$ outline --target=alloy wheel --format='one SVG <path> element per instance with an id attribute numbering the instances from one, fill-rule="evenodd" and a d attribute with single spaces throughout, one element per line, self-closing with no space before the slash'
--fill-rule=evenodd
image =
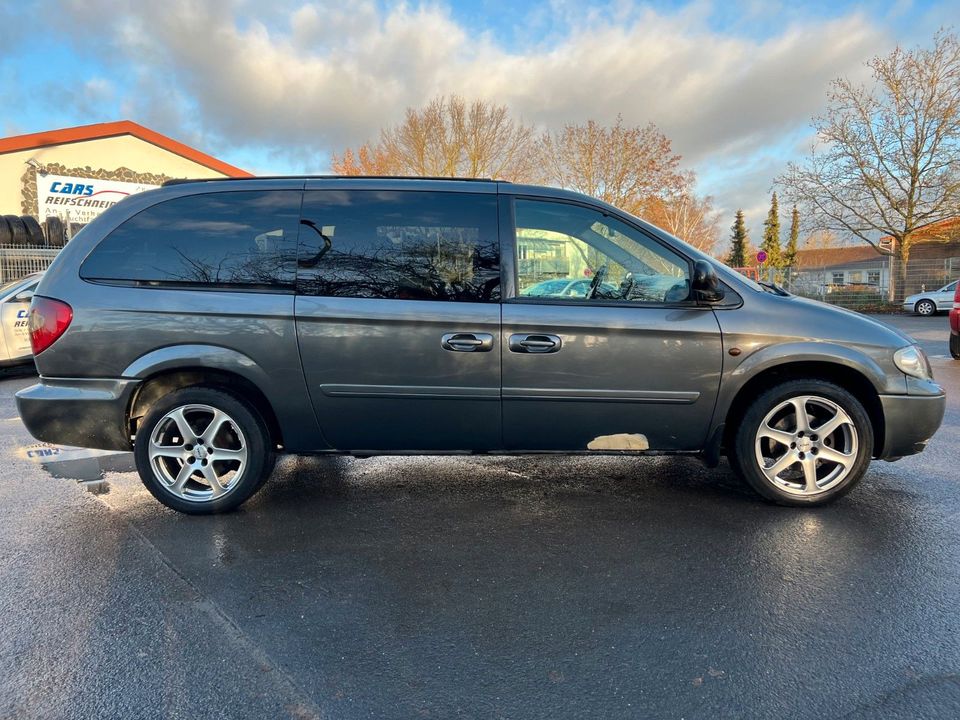
<path id="1" fill-rule="evenodd" d="M 756 433 L 755 446 L 756 459 L 767 480 L 778 488 L 794 495 L 816 495 L 827 491 L 839 484 L 851 473 L 857 460 L 859 441 L 858 431 L 848 413 L 836 403 L 824 397 L 812 395 L 803 395 L 790 398 L 776 405 L 765 417 Z"/>
<path id="2" fill-rule="evenodd" d="M 236 421 L 219 409 L 204 404 L 191 404 L 175 408 L 162 417 L 151 432 L 148 453 L 152 471 L 166 490 L 176 496 L 189 501 L 200 502 L 218 499 L 235 489 L 248 464 L 248 446 L 242 430 Z"/>

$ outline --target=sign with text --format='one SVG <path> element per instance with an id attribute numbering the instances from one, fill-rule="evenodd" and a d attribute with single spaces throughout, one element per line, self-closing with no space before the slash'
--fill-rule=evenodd
<path id="1" fill-rule="evenodd" d="M 38 173 L 37 178 L 39 217 L 41 221 L 51 216 L 57 216 L 66 222 L 84 224 L 88 223 L 98 215 L 127 196 L 158 187 L 153 185 L 117 181 L 54 175 L 42 175 Z"/>

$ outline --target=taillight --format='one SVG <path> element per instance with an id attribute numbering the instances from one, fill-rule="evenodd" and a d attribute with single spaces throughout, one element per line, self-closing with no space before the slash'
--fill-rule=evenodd
<path id="1" fill-rule="evenodd" d="M 34 296 L 31 306 L 29 318 L 30 335 L 33 354 L 37 355 L 54 343 L 66 330 L 72 321 L 73 314 L 72 309 L 67 303 L 41 296 Z"/>

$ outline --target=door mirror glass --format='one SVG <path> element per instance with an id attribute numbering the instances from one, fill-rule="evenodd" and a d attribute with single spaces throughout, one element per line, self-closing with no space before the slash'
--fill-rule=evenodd
<path id="1" fill-rule="evenodd" d="M 705 260 L 697 260 L 694 264 L 694 273 L 692 283 L 692 287 L 695 297 L 698 301 L 711 303 L 718 302 L 724 298 L 724 292 L 720 286 L 718 277 L 714 268 L 710 263 Z"/>

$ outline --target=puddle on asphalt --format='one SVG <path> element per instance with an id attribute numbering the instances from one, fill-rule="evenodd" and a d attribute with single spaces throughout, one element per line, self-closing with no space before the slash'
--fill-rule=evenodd
<path id="1" fill-rule="evenodd" d="M 107 494 L 110 490 L 109 483 L 104 479 L 106 472 L 135 472 L 133 453 L 94 450 L 43 444 L 39 443 L 19 448 L 18 456 L 37 464 L 54 478 L 75 480 L 93 494 Z"/>

